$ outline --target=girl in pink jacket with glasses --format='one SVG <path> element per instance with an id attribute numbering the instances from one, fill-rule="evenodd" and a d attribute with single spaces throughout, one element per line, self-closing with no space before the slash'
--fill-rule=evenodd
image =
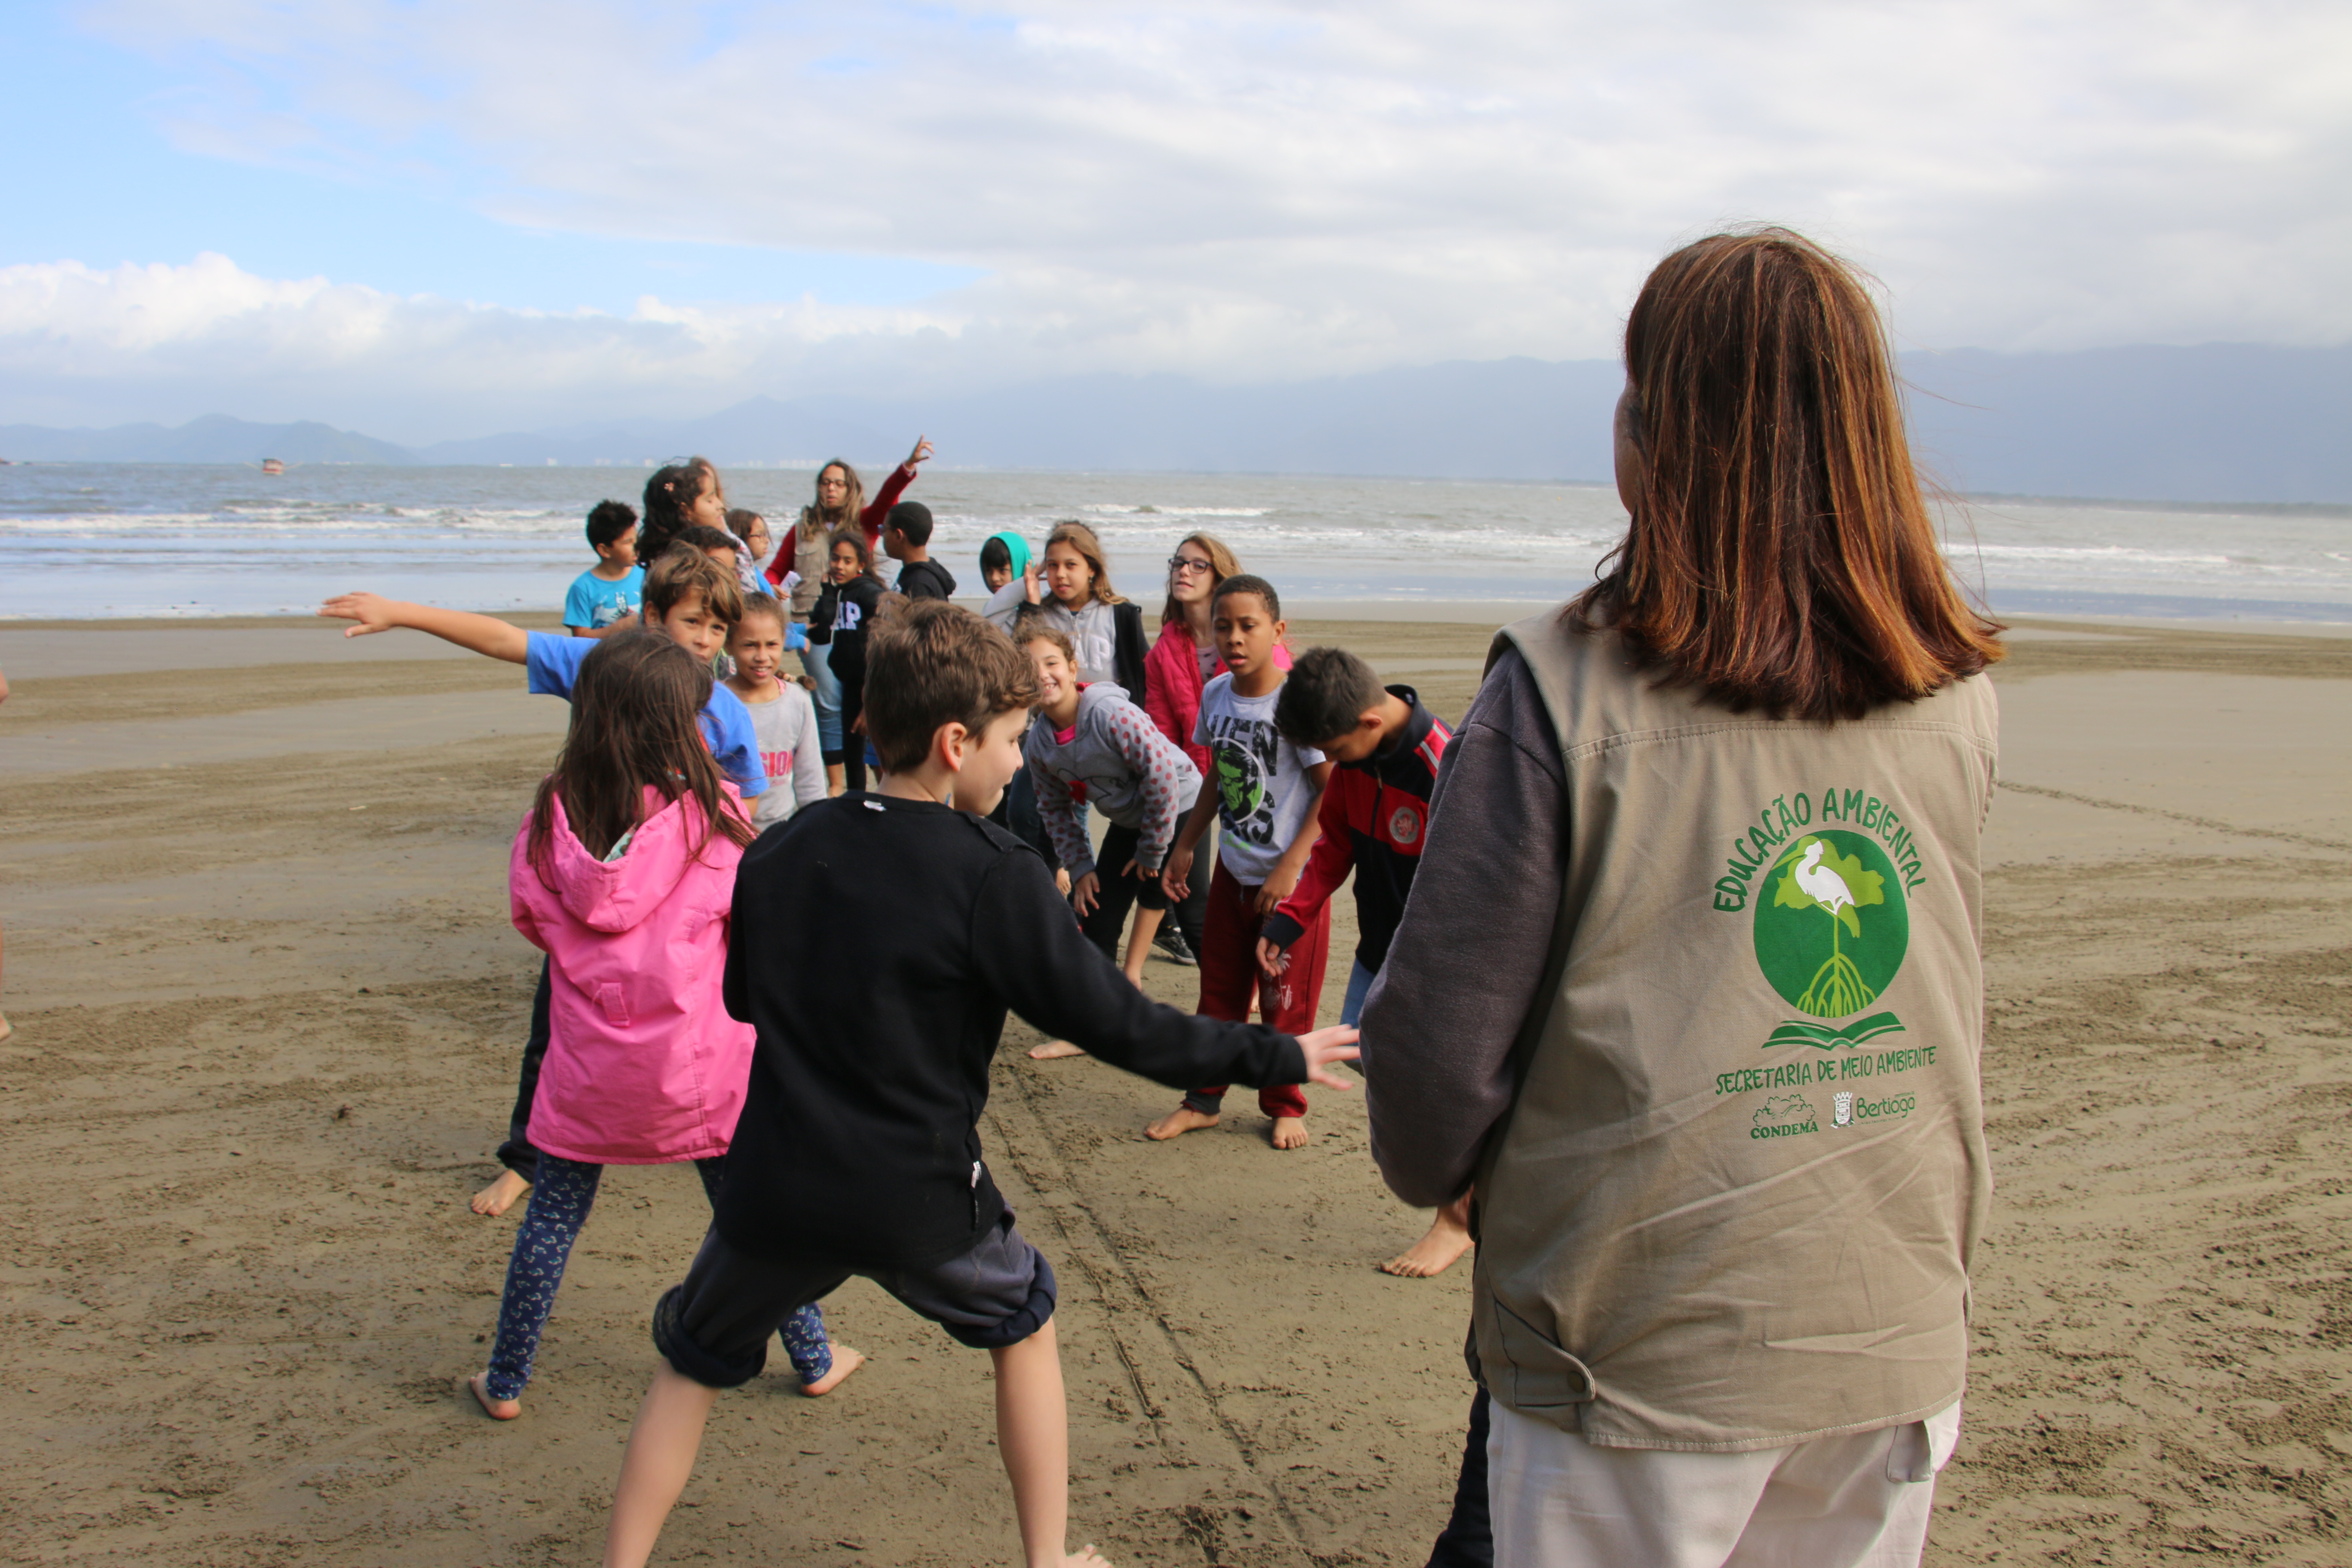
<path id="1" fill-rule="evenodd" d="M 648 633 L 606 637 L 581 665 L 566 744 L 517 835 L 510 861 L 510 907 L 516 928 L 551 956 L 551 1042 L 530 1116 L 530 1137 L 541 1156 L 528 1210 L 516 1237 L 489 1365 L 468 1384 L 490 1416 L 512 1420 L 572 1247 L 592 1206 L 604 1165 L 694 1162 L 712 1201 L 747 1089 L 754 1031 L 728 1016 L 721 994 L 735 868 L 754 833 L 735 787 L 722 777 L 696 720 L 711 689 L 711 671 L 672 641 Z M 855 1351 L 827 1346 L 821 1314 L 810 1306 L 781 1331 L 805 1394 L 828 1393 L 863 1360 Z"/>

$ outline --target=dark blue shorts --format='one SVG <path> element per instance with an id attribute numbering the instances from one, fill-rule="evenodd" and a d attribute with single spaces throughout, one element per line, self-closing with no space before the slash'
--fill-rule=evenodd
<path id="1" fill-rule="evenodd" d="M 663 1296 L 656 1307 L 652 1331 L 656 1347 L 677 1373 L 713 1389 L 738 1387 L 762 1372 L 768 1342 L 796 1310 L 830 1294 L 853 1276 L 866 1277 L 915 1312 L 939 1324 L 965 1346 L 993 1351 L 1033 1337 L 1051 1318 L 1056 1300 L 1055 1279 L 1048 1261 L 1017 1232 L 1010 1211 L 969 1251 L 942 1262 L 917 1269 L 872 1269 L 814 1258 L 774 1258 L 746 1253 L 711 1229 L 684 1280 Z"/>

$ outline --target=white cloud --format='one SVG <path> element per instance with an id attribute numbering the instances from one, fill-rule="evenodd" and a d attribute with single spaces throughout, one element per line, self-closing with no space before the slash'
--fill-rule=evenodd
<path id="1" fill-rule="evenodd" d="M 327 416 L 392 438 L 423 440 L 562 420 L 642 415 L 650 407 L 697 415 L 811 374 L 841 376 L 845 360 L 900 361 L 953 348 L 954 318 L 923 311 L 830 307 L 813 301 L 713 310 L 670 306 L 648 297 L 626 318 L 590 311 L 551 313 L 386 293 L 361 286 L 259 278 L 210 253 L 187 265 L 130 265 L 100 271 L 74 261 L 0 268 L 0 421 L 114 424 L 145 416 L 173 421 L 207 408 L 269 421 Z"/>
<path id="2" fill-rule="evenodd" d="M 115 0 L 92 15 L 120 41 L 184 60 L 208 86 L 173 99 L 174 134 L 215 154 L 447 184 L 507 220 L 562 230 L 902 256 L 986 268 L 987 279 L 913 312 L 829 312 L 813 304 L 692 313 L 648 304 L 629 320 L 506 312 L 196 268 L 7 279 L 0 371 L 62 332 L 110 357 L 144 353 L 190 373 L 250 342 L 286 373 L 331 376 L 371 364 L 421 386 L 486 348 L 499 358 L 467 378 L 467 395 L 589 410 L 607 385 L 702 390 L 704 405 L 815 376 L 938 375 L 958 383 L 1103 368 L 1262 380 L 1451 358 L 1605 356 L 1643 271 L 1669 245 L 1732 219 L 1789 220 L 1846 249 L 1887 280 L 1905 340 L 1934 346 L 2062 348 L 2127 342 L 2337 342 L 2352 336 L 2352 295 L 2339 280 L 2352 221 L 2352 9 L 2328 4 L 1993 0 L 1979 5 L 1480 3 L 1311 5 L 1209 0 L 1174 10 L 1101 0 L 1035 0 L 1017 12 L 788 5 L 711 14 L 573 0 L 360 0 L 301 8 L 248 0 Z M 42 288 L 60 301 L 47 340 L 16 324 Z"/>

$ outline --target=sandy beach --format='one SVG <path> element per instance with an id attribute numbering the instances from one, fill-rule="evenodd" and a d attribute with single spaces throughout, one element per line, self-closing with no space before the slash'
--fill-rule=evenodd
<path id="1" fill-rule="evenodd" d="M 514 1224 L 467 1211 L 504 1126 L 537 959 L 507 921 L 504 864 L 515 822 L 563 730 L 563 704 L 525 695 L 520 672 L 404 633 L 346 642 L 326 623 L 268 620 L 0 626 L 0 917 L 6 928 L 0 1206 L 13 1361 L 0 1446 L 0 1553 L 23 1563 L 462 1566 L 592 1561 L 625 1427 L 654 1363 L 647 1310 L 689 1259 L 708 1213 L 689 1171 L 614 1167 L 573 1260 L 520 1421 L 493 1426 L 459 1389 L 492 1327 Z M 2352 636 L 2039 621 L 2020 626 L 2002 670 L 2003 780 L 1989 841 L 1986 1097 L 2000 1191 L 1979 1268 L 1967 1432 L 1939 1490 L 1930 1563 L 2343 1563 L 2352 1549 Z M 1307 1149 L 1276 1154 L 1244 1093 L 1217 1130 L 1155 1146 L 1139 1130 L 1177 1097 L 1088 1060 L 1031 1064 L 1013 1026 L 982 1129 L 998 1182 L 1060 1272 L 1073 1454 L 1073 1533 L 1123 1564 L 1421 1564 L 1447 1510 L 1471 1390 L 1461 1359 L 1469 1268 L 1417 1282 L 1374 1269 L 1421 1231 L 1370 1165 L 1360 1096 L 1316 1091 Z M 987 1363 L 857 1280 L 826 1305 L 834 1335 L 873 1359 L 833 1397 L 811 1402 L 771 1374 L 722 1404 L 662 1561 L 950 1564 L 1018 1561 L 1011 1504 L 991 1445 Z M 1487 626 L 1295 620 L 1293 642 L 1342 641 L 1456 719 L 1478 680 Z M 1354 932 L 1343 896 L 1325 1012 L 1335 1020 Z M 1194 972 L 1153 961 L 1154 993 L 1189 1007 Z"/>

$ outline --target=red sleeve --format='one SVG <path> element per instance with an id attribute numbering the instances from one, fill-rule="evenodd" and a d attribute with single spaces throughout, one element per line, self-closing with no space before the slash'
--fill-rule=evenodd
<path id="1" fill-rule="evenodd" d="M 1207 751 L 1193 742 L 1202 684 L 1197 659 L 1191 646 L 1189 633 L 1177 626 L 1163 626 L 1148 659 L 1144 708 L 1160 730 L 1205 774 L 1210 765 Z M 1162 645 L 1169 646 L 1169 653 L 1161 653 Z"/>
<path id="2" fill-rule="evenodd" d="M 870 549 L 875 546 L 889 511 L 912 481 L 914 475 L 903 463 L 894 468 L 877 497 L 860 512 L 859 522 Z"/>
<path id="3" fill-rule="evenodd" d="M 1187 737 L 1180 729 L 1171 690 L 1173 670 L 1160 647 L 1171 636 L 1171 629 L 1163 626 L 1147 660 L 1147 678 L 1141 702 L 1154 723 L 1172 742 L 1181 745 Z"/>
<path id="4" fill-rule="evenodd" d="M 1336 771 L 1329 785 L 1324 792 L 1318 813 L 1319 836 L 1292 895 L 1276 907 L 1276 916 L 1288 916 L 1302 927 L 1311 924 L 1318 911 L 1347 878 L 1352 866 L 1354 849 L 1348 821 L 1348 807 L 1353 779 Z"/>

